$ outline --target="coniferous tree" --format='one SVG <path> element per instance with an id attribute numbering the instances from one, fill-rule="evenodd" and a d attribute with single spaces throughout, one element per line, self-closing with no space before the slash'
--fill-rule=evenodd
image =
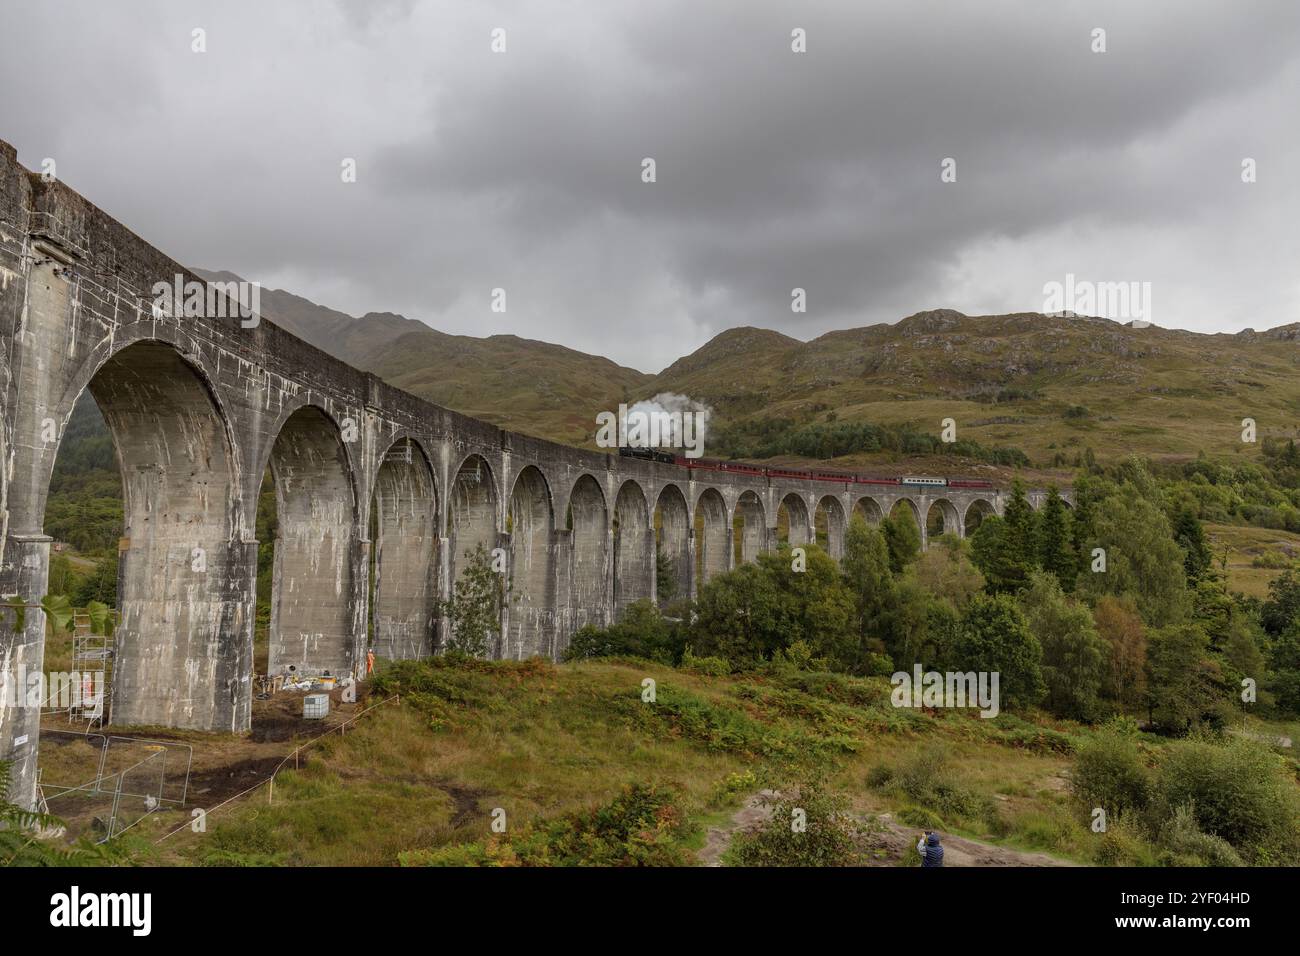
<path id="1" fill-rule="evenodd" d="M 1019 581 L 1018 589 L 1027 586 L 1029 573 L 1038 566 L 1038 516 L 1029 503 L 1022 483 L 1018 479 L 1014 482 L 1011 496 L 1005 507 L 1003 516 L 1007 531 L 1006 546 L 1009 550 L 1009 561 L 1016 570 Z"/>
<path id="2" fill-rule="evenodd" d="M 989 515 L 982 520 L 971 541 L 972 560 L 986 579 L 986 588 L 992 593 L 1007 593 L 1016 591 L 1022 586 L 1026 578 L 1026 568 L 1016 560 L 1009 539 L 1009 532 L 1004 519 L 995 515 Z"/>
<path id="3" fill-rule="evenodd" d="M 1038 563 L 1041 568 L 1055 576 L 1062 589 L 1067 592 L 1073 591 L 1078 573 L 1078 553 L 1074 545 L 1070 514 L 1055 485 L 1049 488 L 1048 496 L 1039 518 L 1038 539 Z"/>
<path id="4" fill-rule="evenodd" d="M 1189 585 L 1193 583 L 1210 568 L 1212 557 L 1201 522 L 1189 508 L 1179 510 L 1173 522 L 1173 532 L 1175 540 L 1185 553 L 1184 565 Z"/>

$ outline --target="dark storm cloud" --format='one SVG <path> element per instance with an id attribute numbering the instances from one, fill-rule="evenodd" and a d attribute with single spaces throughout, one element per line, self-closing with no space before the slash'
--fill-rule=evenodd
<path id="1" fill-rule="evenodd" d="M 969 312 L 1041 309 L 1043 284 L 1070 272 L 1099 281 L 1152 281 L 1156 323 L 1211 331 L 1300 320 L 1294 174 L 1300 146 L 1293 118 L 1300 89 L 1300 9 L 1293 4 L 789 3 L 615 3 L 437 4 L 398 0 L 377 4 L 51 4 L 11 10 L 0 60 L 0 131 L 30 167 L 53 155 L 63 178 L 178 258 L 211 268 L 229 268 L 349 311 L 396 310 L 451 332 L 508 332 L 549 339 L 654 370 L 732 324 L 766 325 L 802 337 L 945 305 Z M 808 314 L 789 311 L 793 286 L 808 289 Z M 509 312 L 487 310 L 492 288 L 507 288 Z M 1242 185 L 1240 161 L 1257 159 L 1261 181 Z M 807 30 L 808 53 L 790 52 L 791 28 Z M 957 159 L 957 183 L 939 182 L 942 158 Z M 208 53 L 190 52 L 192 28 L 207 29 Z M 640 161 L 655 158 L 659 182 L 640 183 Z M 358 182 L 340 183 L 342 158 L 357 160 Z M 507 30 L 507 53 L 489 51 L 492 28 Z M 1107 30 L 1107 53 L 1090 51 L 1092 28 Z"/>

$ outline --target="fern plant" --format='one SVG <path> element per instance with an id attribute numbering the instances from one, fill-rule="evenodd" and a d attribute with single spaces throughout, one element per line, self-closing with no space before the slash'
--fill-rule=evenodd
<path id="1" fill-rule="evenodd" d="M 4 790 L 0 800 L 0 867 L 13 866 L 58 866 L 76 862 L 78 852 L 53 845 L 39 836 L 40 832 L 61 827 L 63 822 L 51 815 L 25 809 L 12 801 L 12 762 L 0 760 L 0 776 L 4 782 Z"/>

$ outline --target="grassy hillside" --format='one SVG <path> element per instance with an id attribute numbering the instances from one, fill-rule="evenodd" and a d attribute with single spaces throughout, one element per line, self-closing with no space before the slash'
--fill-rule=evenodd
<path id="1" fill-rule="evenodd" d="M 1241 418 L 1256 418 L 1260 436 L 1295 437 L 1300 400 L 1298 329 L 1294 324 L 1263 333 L 1208 335 L 1156 328 L 1135 329 L 1102 319 L 1052 317 L 1036 314 L 972 317 L 944 310 L 917 314 L 894 324 L 831 332 L 806 344 L 756 329 L 732 329 L 656 376 L 652 388 L 686 393 L 713 406 L 723 427 L 750 420 L 828 421 L 915 425 L 920 431 L 937 435 L 943 418 L 955 419 L 958 438 L 1022 449 L 1039 468 L 1052 469 L 1090 447 L 1104 460 L 1135 454 L 1157 458 L 1194 456 L 1203 450 L 1212 455 L 1254 456 L 1258 447 L 1241 442 Z"/>
<path id="2" fill-rule="evenodd" d="M 1094 835 L 1068 787 L 1075 751 L 1102 731 L 1037 716 L 983 720 L 968 712 L 924 712 L 892 707 L 886 681 L 780 668 L 717 677 L 632 659 L 566 665 L 442 660 L 394 665 L 377 680 L 377 694 L 403 693 L 401 707 L 379 708 L 348 733 L 314 749 L 302 770 L 280 774 L 270 807 L 264 794 L 211 814 L 206 835 L 185 830 L 145 857 L 152 862 L 192 864 L 406 864 L 527 861 L 547 839 L 545 821 L 562 821 L 567 833 L 593 809 L 612 806 L 629 787 L 649 787 L 665 801 L 658 812 L 673 825 L 653 838 L 660 859 L 693 865 L 711 830 L 725 823 L 750 795 L 765 787 L 796 788 L 819 779 L 862 821 L 887 813 L 904 827 L 942 826 L 947 833 L 1025 851 L 1044 851 L 1073 862 L 1159 863 L 1161 849 L 1122 831 Z M 147 820 L 136 839 L 137 851 L 185 818 L 169 812 Z M 910 859 L 867 838 L 862 862 L 894 866 Z M 1174 743 L 1141 734 L 1139 746 L 1151 763 Z M 506 813 L 507 833 L 494 836 L 490 824 L 498 807 Z M 657 702 L 642 702 L 644 679 L 656 681 Z"/>

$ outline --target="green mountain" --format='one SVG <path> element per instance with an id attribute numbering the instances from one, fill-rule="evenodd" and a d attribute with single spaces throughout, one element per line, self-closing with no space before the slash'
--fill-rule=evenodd
<path id="1" fill-rule="evenodd" d="M 594 447 L 595 413 L 666 392 L 683 394 L 714 409 L 707 454 L 771 457 L 782 461 L 831 460 L 838 466 L 893 465 L 952 469 L 954 453 L 969 472 L 1001 475 L 1018 466 L 1032 478 L 1064 474 L 1090 450 L 1100 461 L 1135 454 L 1160 460 L 1212 455 L 1257 456 L 1260 445 L 1242 442 L 1242 419 L 1255 419 L 1259 439 L 1296 437 L 1300 411 L 1300 322 L 1261 332 L 1210 335 L 1156 327 L 1137 328 L 1100 318 L 1051 316 L 1035 313 L 972 317 L 952 310 L 923 311 L 895 323 L 835 331 L 806 342 L 767 329 L 731 328 L 653 376 L 572 349 L 510 335 L 477 337 L 446 334 L 391 312 L 353 317 L 281 290 L 262 290 L 262 307 L 266 317 L 335 356 L 429 400 L 507 427 L 559 441 Z M 936 446 L 945 419 L 952 419 L 959 445 Z M 855 424 L 891 431 L 885 441 L 864 438 Z M 199 273 L 233 280 L 232 273 Z"/>

